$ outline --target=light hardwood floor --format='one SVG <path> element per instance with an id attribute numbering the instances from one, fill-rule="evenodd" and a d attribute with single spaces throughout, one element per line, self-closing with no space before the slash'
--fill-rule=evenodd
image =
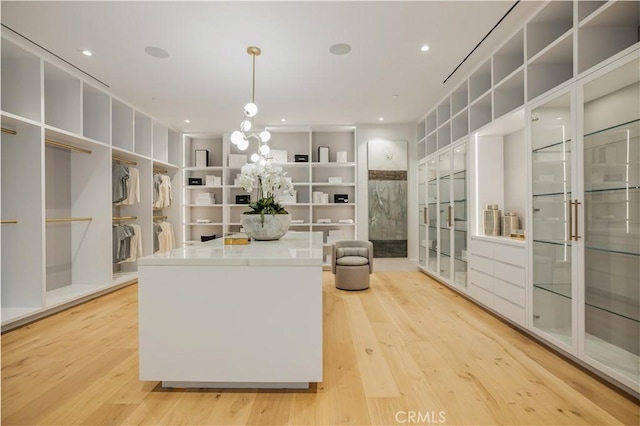
<path id="1" fill-rule="evenodd" d="M 482 425 L 486 424 L 603 425 L 640 423 L 640 410 L 637 402 L 628 399 L 438 283 L 418 272 L 377 272 L 372 276 L 371 289 L 361 292 L 345 292 L 334 289 L 332 274 L 324 271 L 324 381 L 308 391 L 198 390 L 164 390 L 155 382 L 138 381 L 137 320 L 137 286 L 132 286 L 2 335 L 2 425 L 70 424 L 77 425 L 134 424 L 249 424 L 296 425 L 439 424 Z"/>

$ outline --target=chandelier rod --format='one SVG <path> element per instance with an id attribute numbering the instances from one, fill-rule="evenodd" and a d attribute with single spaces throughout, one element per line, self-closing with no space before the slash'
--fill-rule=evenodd
<path id="1" fill-rule="evenodd" d="M 247 53 L 251 55 L 253 64 L 252 71 L 252 103 L 256 104 L 255 103 L 255 65 L 256 56 L 261 55 L 261 51 L 259 47 L 251 46 L 247 48 Z"/>

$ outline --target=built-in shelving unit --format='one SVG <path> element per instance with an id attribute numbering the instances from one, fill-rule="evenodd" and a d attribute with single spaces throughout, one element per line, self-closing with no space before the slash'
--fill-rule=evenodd
<path id="1" fill-rule="evenodd" d="M 175 140 L 178 134 L 113 96 L 63 63 L 51 59 L 36 47 L 3 31 L 1 56 L 2 66 L 2 131 L 1 148 L 2 174 L 2 216 L 13 220 L 2 225 L 2 329 L 6 330 L 133 282 L 136 278 L 135 263 L 113 265 L 112 259 L 112 223 L 138 223 L 141 227 L 144 256 L 152 253 L 152 169 L 160 169 L 177 181 L 180 151 L 169 147 L 169 139 Z M 140 170 L 140 202 L 130 206 L 116 206 L 112 204 L 112 165 L 114 161 L 123 161 Z M 162 214 L 174 220 L 179 218 L 179 209 L 167 208 Z M 179 192 L 172 195 L 179 200 Z"/>
<path id="2" fill-rule="evenodd" d="M 338 239 L 356 239 L 356 202 L 357 188 L 355 128 L 346 126 L 305 128 L 269 127 L 272 137 L 268 144 L 271 148 L 272 164 L 280 166 L 292 182 L 295 193 L 295 202 L 285 201 L 284 206 L 292 216 L 291 231 L 323 231 L 325 246 L 325 267 L 329 264 L 331 242 Z M 213 235 L 220 239 L 226 232 L 240 232 L 242 214 L 247 208 L 247 204 L 238 204 L 236 197 L 249 195 L 251 201 L 255 200 L 256 192 L 249 194 L 241 188 L 236 180 L 253 147 L 246 151 L 239 151 L 235 145 L 230 144 L 227 136 L 208 137 L 184 135 L 184 219 L 183 244 L 187 245 Z M 195 166 L 195 150 L 208 150 L 208 166 Z M 211 193 L 215 199 L 214 205 L 197 205 L 198 194 Z M 329 147 L 329 162 L 319 162 L 319 147 Z M 206 176 L 219 177 L 221 186 L 206 186 Z M 349 203 L 336 203 L 334 197 L 339 194 L 347 195 Z M 202 179 L 203 185 L 189 185 L 189 178 Z M 314 193 L 326 194 L 327 203 L 314 198 Z M 296 155 L 306 155 L 309 162 L 295 162 Z M 346 153 L 346 162 L 338 162 L 338 152 Z M 209 223 L 198 223 L 198 219 L 211 221 Z M 318 223 L 328 218 L 331 223 Z"/>
<path id="3" fill-rule="evenodd" d="M 420 269 L 445 282 L 511 322 L 574 356 L 580 362 L 638 396 L 640 392 L 638 381 L 638 354 L 637 279 L 630 285 L 631 270 L 637 271 L 637 244 L 630 244 L 628 237 L 637 240 L 637 162 L 638 72 L 640 49 L 640 4 L 636 1 L 559 1 L 542 2 L 527 21 L 420 120 L 420 143 L 425 149 L 418 149 L 418 261 Z M 469 287 L 462 287 L 453 283 L 449 258 L 461 260 L 467 256 L 447 250 L 453 243 L 441 205 L 449 206 L 442 189 L 452 183 L 440 172 L 453 144 L 468 136 L 470 140 L 468 219 L 470 244 Z M 484 235 L 483 212 L 487 204 L 498 204 L 501 211 L 515 211 L 527 236 L 525 241 Z M 572 209 L 585 209 L 585 217 L 579 216 L 580 229 L 590 234 L 574 241 L 569 236 L 568 202 L 573 200 Z M 577 163 L 575 151 L 580 149 L 584 164 Z M 580 82 L 596 79 L 582 91 Z M 576 264 L 586 270 L 575 277 Z M 606 71 L 607 78 L 593 77 Z M 584 178 L 584 186 L 574 184 Z M 633 160 L 621 161 L 625 155 Z"/>

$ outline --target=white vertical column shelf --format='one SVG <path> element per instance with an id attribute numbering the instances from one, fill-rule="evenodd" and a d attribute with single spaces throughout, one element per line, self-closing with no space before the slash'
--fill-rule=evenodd
<path id="1" fill-rule="evenodd" d="M 148 157 L 152 157 L 152 119 L 137 111 L 136 110 L 134 117 L 134 122 L 135 136 L 134 142 L 135 153 Z"/>
<path id="2" fill-rule="evenodd" d="M 109 95 L 83 82 L 82 87 L 83 128 L 83 136 L 107 144 L 111 144 L 111 99 Z"/>
<path id="3" fill-rule="evenodd" d="M 134 152 L 134 112 L 133 108 L 115 99 L 112 99 L 112 119 L 111 123 L 112 129 L 112 146 L 131 152 Z"/>
<path id="4" fill-rule="evenodd" d="M 42 122 L 41 111 L 42 83 L 41 76 L 42 63 L 40 59 L 13 44 L 5 39 L 2 39 L 1 50 L 1 85 L 2 89 L 1 104 L 2 111 L 6 112 L 38 122 Z"/>
<path id="5" fill-rule="evenodd" d="M 82 134 L 82 123 L 81 119 L 82 107 L 82 98 L 81 81 L 77 78 L 63 71 L 56 67 L 45 62 L 44 65 L 44 90 L 45 112 L 44 120 L 46 124 L 52 127 L 70 132 L 74 134 Z"/>

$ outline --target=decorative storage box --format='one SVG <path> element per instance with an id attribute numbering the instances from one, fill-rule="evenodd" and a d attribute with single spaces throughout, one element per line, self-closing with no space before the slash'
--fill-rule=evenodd
<path id="1" fill-rule="evenodd" d="M 348 194 L 334 194 L 334 203 L 347 203 L 349 202 L 348 198 Z"/>
<path id="2" fill-rule="evenodd" d="M 205 180 L 205 185 L 210 187 L 215 186 L 222 186 L 221 177 L 213 175 L 206 175 Z"/>
<path id="3" fill-rule="evenodd" d="M 288 152 L 285 150 L 281 150 L 271 149 L 269 155 L 271 159 L 272 162 L 279 163 L 287 163 L 288 161 Z"/>
<path id="4" fill-rule="evenodd" d="M 203 182 L 202 178 L 188 178 L 188 185 L 202 185 L 203 183 Z"/>
<path id="5" fill-rule="evenodd" d="M 328 180 L 329 183 L 342 183 L 342 177 L 329 177 Z"/>
<path id="6" fill-rule="evenodd" d="M 308 155 L 300 154 L 294 154 L 294 161 L 297 162 L 308 162 L 309 160 L 309 159 Z"/>
<path id="7" fill-rule="evenodd" d="M 197 149 L 199 150 L 195 150 L 195 167 L 208 167 L 209 165 L 209 151 L 205 149 Z"/>
<path id="8" fill-rule="evenodd" d="M 320 146 L 319 148 L 318 146 L 318 161 L 321 163 L 325 163 L 329 162 L 329 147 L 324 146 Z"/>
<path id="9" fill-rule="evenodd" d="M 336 162 L 341 163 L 346 163 L 347 161 L 347 152 L 345 151 L 341 151 L 336 153 Z"/>
<path id="10" fill-rule="evenodd" d="M 249 204 L 250 202 L 250 195 L 236 195 L 235 200 L 236 198 L 236 204 Z"/>

